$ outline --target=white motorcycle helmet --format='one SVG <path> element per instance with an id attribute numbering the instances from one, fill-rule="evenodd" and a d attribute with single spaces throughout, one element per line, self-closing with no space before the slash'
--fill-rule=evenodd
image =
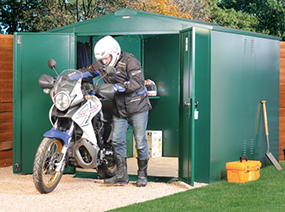
<path id="1" fill-rule="evenodd" d="M 145 86 L 147 90 L 147 95 L 150 96 L 157 96 L 157 90 L 156 83 L 153 81 L 149 79 L 146 79 L 144 83 Z"/>
<path id="2" fill-rule="evenodd" d="M 108 66 L 115 66 L 121 54 L 121 50 L 120 46 L 116 40 L 113 37 L 109 36 L 105 36 L 97 42 L 94 48 L 94 54 L 96 59 L 101 65 L 105 65 L 103 64 L 102 64 L 101 60 L 108 57 L 110 54 L 112 58 L 110 64 L 109 62 Z"/>

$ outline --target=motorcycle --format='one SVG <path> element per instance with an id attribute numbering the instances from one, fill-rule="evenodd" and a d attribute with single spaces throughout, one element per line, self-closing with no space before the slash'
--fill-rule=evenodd
<path id="1" fill-rule="evenodd" d="M 68 165 L 85 169 L 96 169 L 100 177 L 106 178 L 114 176 L 117 169 L 114 159 L 114 153 L 111 138 L 113 129 L 111 116 L 103 112 L 102 103 L 106 99 L 111 99 L 115 92 L 113 84 L 102 84 L 98 87 L 98 80 L 94 87 L 90 82 L 85 82 L 80 71 L 72 69 L 62 71 L 56 78 L 51 76 L 44 74 L 39 78 L 39 85 L 45 93 L 49 93 L 54 103 L 50 109 L 49 114 L 50 121 L 53 127 L 45 133 L 36 153 L 33 166 L 33 179 L 36 189 L 41 193 L 48 193 L 53 191 L 60 181 L 63 173 L 65 169 Z M 56 61 L 51 58 L 48 62 L 49 67 L 56 72 Z M 114 76 L 115 72 L 112 68 L 106 68 L 106 74 L 98 79 L 102 79 L 105 75 Z M 98 95 L 104 98 L 99 98 L 95 95 Z"/>

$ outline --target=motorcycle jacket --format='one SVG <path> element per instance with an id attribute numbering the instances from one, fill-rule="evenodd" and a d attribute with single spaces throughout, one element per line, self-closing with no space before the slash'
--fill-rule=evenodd
<path id="1" fill-rule="evenodd" d="M 89 67 L 88 70 L 93 77 L 99 75 L 104 76 L 103 79 L 106 83 L 117 84 L 125 88 L 125 92 L 118 92 L 114 95 L 113 104 L 113 111 L 115 116 L 120 117 L 128 117 L 136 113 L 146 112 L 152 108 L 147 95 L 147 91 L 144 85 L 144 75 L 140 63 L 132 54 L 125 52 L 121 52 L 121 56 L 115 66 L 116 72 L 116 76 L 112 77 L 107 76 L 105 70 L 96 62 Z"/>

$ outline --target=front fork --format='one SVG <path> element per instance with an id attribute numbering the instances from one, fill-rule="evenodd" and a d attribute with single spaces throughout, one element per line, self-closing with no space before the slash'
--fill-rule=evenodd
<path id="1" fill-rule="evenodd" d="M 66 155 L 68 149 L 66 145 L 64 145 L 60 154 L 59 159 L 60 157 L 59 162 L 55 163 L 56 168 L 55 171 L 58 172 L 63 171 L 65 166 L 65 164 L 63 164 L 65 160 L 64 159 Z"/>
<path id="2" fill-rule="evenodd" d="M 66 161 L 64 160 L 68 151 L 68 147 L 71 140 L 75 125 L 74 126 L 74 122 L 73 121 L 69 129 L 65 133 L 55 128 L 57 128 L 57 123 L 55 123 L 55 125 L 56 127 L 53 128 L 49 131 L 44 134 L 45 137 L 54 138 L 56 138 L 61 140 L 64 142 L 63 147 L 59 156 L 59 160 L 55 163 L 56 168 L 55 171 L 58 172 L 63 171 L 65 166 L 65 164 L 62 164 Z"/>

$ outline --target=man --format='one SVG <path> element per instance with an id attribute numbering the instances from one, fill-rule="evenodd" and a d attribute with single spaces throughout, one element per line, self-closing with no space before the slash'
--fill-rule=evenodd
<path id="1" fill-rule="evenodd" d="M 114 128 L 113 136 L 112 140 L 114 148 L 115 160 L 117 167 L 117 174 L 111 178 L 105 180 L 105 183 L 112 184 L 127 184 L 129 180 L 127 172 L 126 153 L 126 134 L 129 124 L 133 127 L 133 129 L 138 155 L 137 161 L 138 165 L 138 174 L 137 187 L 146 186 L 147 182 L 148 150 L 146 135 L 146 130 L 148 119 L 148 112 L 151 108 L 151 105 L 147 96 L 147 91 L 144 85 L 144 75 L 139 61 L 131 54 L 126 52 L 122 52 L 118 42 L 110 36 L 106 36 L 97 42 L 95 46 L 94 51 L 96 62 L 90 66 L 88 72 L 83 73 L 83 77 L 94 77 L 98 75 L 104 76 L 103 78 L 106 83 L 114 84 L 116 92 L 114 96 L 113 105 L 113 110 L 114 114 L 113 118 Z M 108 66 L 114 67 L 116 70 L 116 76 L 112 77 L 107 76 L 103 69 Z"/>

